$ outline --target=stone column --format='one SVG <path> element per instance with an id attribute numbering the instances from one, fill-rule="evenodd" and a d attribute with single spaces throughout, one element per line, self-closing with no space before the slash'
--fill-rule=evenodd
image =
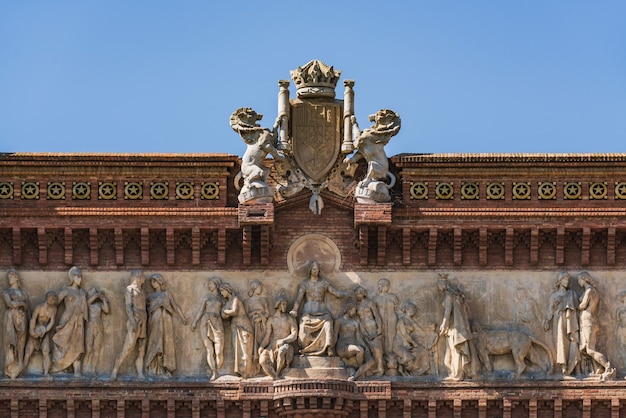
<path id="1" fill-rule="evenodd" d="M 278 135 L 278 143 L 277 147 L 279 150 L 290 151 L 291 147 L 288 141 L 288 127 L 290 108 L 289 92 L 288 88 L 290 84 L 288 80 L 279 80 L 278 107 L 278 115 L 281 119 Z"/>
<path id="2" fill-rule="evenodd" d="M 354 114 L 354 92 L 352 88 L 354 85 L 354 80 L 344 80 L 345 91 L 344 92 L 344 109 L 343 113 L 344 123 L 344 136 L 341 151 L 345 154 L 353 153 L 354 147 L 352 137 L 352 125 L 351 118 Z"/>

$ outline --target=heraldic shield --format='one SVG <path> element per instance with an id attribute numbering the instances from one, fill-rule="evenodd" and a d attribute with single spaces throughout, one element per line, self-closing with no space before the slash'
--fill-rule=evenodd
<path id="1" fill-rule="evenodd" d="M 297 164 L 306 176 L 315 183 L 322 183 L 334 165 L 341 151 L 342 106 L 338 103 L 333 101 L 314 102 L 306 101 L 296 101 L 291 108 L 291 121 L 292 151 Z"/>

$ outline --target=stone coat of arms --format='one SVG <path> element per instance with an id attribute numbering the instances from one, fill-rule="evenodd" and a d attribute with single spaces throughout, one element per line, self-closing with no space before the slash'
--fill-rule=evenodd
<path id="1" fill-rule="evenodd" d="M 239 198 L 240 204 L 271 203 L 276 193 L 283 199 L 288 199 L 306 189 L 311 192 L 309 207 L 315 215 L 321 213 L 324 203 L 320 194 L 325 190 L 344 197 L 353 194 L 360 203 L 382 203 L 390 201 L 389 190 L 395 182 L 395 178 L 389 171 L 389 166 L 384 147 L 400 128 L 400 116 L 386 108 L 369 117 L 374 124 L 371 128 L 360 131 L 354 115 L 354 80 L 344 80 L 345 91 L 343 100 L 335 99 L 335 88 L 341 72 L 318 60 L 314 60 L 290 72 L 297 90 L 297 99 L 289 100 L 289 81 L 279 80 L 278 116 L 272 129 L 262 128 L 257 122 L 263 117 L 249 108 L 240 108 L 231 115 L 231 126 L 248 145 L 242 161 L 242 167 L 236 181 L 240 191 Z M 274 159 L 276 189 L 269 186 L 266 180 L 271 171 L 262 162 L 269 153 Z M 368 165 L 366 177 L 357 182 L 354 176 L 359 159 L 365 159 Z"/>

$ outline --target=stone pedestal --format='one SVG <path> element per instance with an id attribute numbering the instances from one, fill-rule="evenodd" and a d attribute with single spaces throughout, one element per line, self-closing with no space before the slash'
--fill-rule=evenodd
<path id="1" fill-rule="evenodd" d="M 348 379 L 348 374 L 346 369 L 340 358 L 335 356 L 331 357 L 296 355 L 292 363 L 290 368 L 285 371 L 284 376 L 288 378 L 301 378 L 324 379 Z"/>

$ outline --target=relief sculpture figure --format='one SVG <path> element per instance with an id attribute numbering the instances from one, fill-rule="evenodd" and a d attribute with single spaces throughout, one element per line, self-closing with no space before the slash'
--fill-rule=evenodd
<path id="1" fill-rule="evenodd" d="M 75 376 L 80 376 L 82 371 L 81 366 L 82 357 L 85 350 L 85 324 L 88 320 L 88 313 L 86 293 L 80 286 L 82 282 L 82 272 L 76 267 L 72 267 L 68 273 L 70 284 L 58 292 L 58 304 L 64 303 L 65 309 L 59 321 L 54 335 L 52 338 L 53 345 L 52 358 L 52 372 L 60 372 L 72 367 Z"/>
<path id="2" fill-rule="evenodd" d="M 258 364 L 259 346 L 265 335 L 266 324 L 270 313 L 268 300 L 263 294 L 263 286 L 261 282 L 257 280 L 253 280 L 250 284 L 248 294 L 249 297 L 246 301 L 247 312 L 248 316 L 252 322 L 254 335 L 253 346 L 254 364 Z"/>
<path id="3" fill-rule="evenodd" d="M 221 315 L 223 304 L 223 300 L 217 291 L 221 283 L 219 278 L 211 278 L 208 282 L 208 286 L 209 294 L 205 296 L 199 309 L 191 324 L 192 331 L 196 329 L 200 321 L 203 326 L 200 330 L 203 343 L 207 351 L 206 358 L 211 375 L 210 379 L 215 381 L 224 361 L 224 330 L 223 321 Z"/>
<path id="4" fill-rule="evenodd" d="M 577 311 L 577 300 L 576 295 L 573 290 L 569 289 L 570 275 L 566 272 L 561 272 L 558 277 L 557 283 L 554 290 L 550 296 L 547 314 L 544 320 L 544 331 L 552 329 L 554 349 L 556 354 L 555 358 L 555 362 L 564 376 L 569 376 L 579 365 L 580 358 L 579 343 L 579 325 Z"/>
<path id="5" fill-rule="evenodd" d="M 334 321 L 334 341 L 336 345 L 336 353 L 342 360 L 345 366 L 352 370 L 348 380 L 353 381 L 365 376 L 374 365 L 374 360 L 364 339 L 361 333 L 357 313 L 357 308 L 355 303 L 352 299 L 348 299 L 344 306 L 344 311 L 343 315 Z"/>
<path id="6" fill-rule="evenodd" d="M 127 318 L 126 325 L 126 334 L 122 350 L 115 363 L 111 376 L 111 380 L 115 380 L 119 371 L 120 366 L 129 355 L 136 349 L 137 353 L 135 364 L 138 378 L 144 379 L 143 367 L 146 343 L 147 314 L 146 305 L 146 296 L 142 287 L 146 278 L 142 270 L 138 269 L 131 271 L 131 284 L 125 288 L 125 305 Z"/>
<path id="7" fill-rule="evenodd" d="M 262 165 L 265 158 L 269 153 L 277 161 L 285 160 L 278 152 L 276 131 L 281 121 L 281 115 L 277 118 L 272 131 L 259 125 L 257 121 L 261 120 L 262 116 L 250 108 L 239 108 L 231 115 L 230 124 L 233 130 L 238 133 L 246 144 L 247 148 L 242 158 L 241 169 L 235 180 L 235 184 L 239 187 L 240 178 L 243 177 L 243 183 L 238 198 L 240 203 L 248 203 L 252 202 L 263 203 L 269 203 L 273 201 L 273 189 L 267 185 L 267 179 L 270 169 Z"/>
<path id="8" fill-rule="evenodd" d="M 7 271 L 6 276 L 9 282 L 9 287 L 3 290 L 3 294 L 4 300 L 7 307 L 4 317 L 4 336 L 3 341 L 5 357 L 5 375 L 10 378 L 16 378 L 21 372 L 24 366 L 24 352 L 27 338 L 28 316 L 28 296 L 26 292 L 20 288 L 20 277 L 16 270 L 11 269 Z"/>
<path id="9" fill-rule="evenodd" d="M 387 370 L 395 370 L 397 367 L 394 352 L 394 344 L 397 328 L 398 319 L 397 312 L 399 305 L 399 299 L 395 294 L 389 293 L 390 285 L 389 279 L 381 278 L 378 282 L 378 295 L 376 298 L 376 305 L 381 316 L 381 320 L 383 341 L 383 351 Z"/>
<path id="10" fill-rule="evenodd" d="M 579 301 L 578 309 L 580 313 L 579 319 L 580 331 L 580 346 L 582 370 L 585 374 L 592 374 L 597 376 L 604 380 L 615 376 L 615 370 L 603 354 L 598 351 L 596 347 L 598 327 L 597 318 L 597 312 L 600 299 L 593 280 L 588 272 L 584 271 L 579 274 L 578 282 L 583 291 Z"/>
<path id="11" fill-rule="evenodd" d="M 55 319 L 57 312 L 58 297 L 54 291 L 48 291 L 45 296 L 45 301 L 36 307 L 31 318 L 29 325 L 29 333 L 30 337 L 26 346 L 24 361 L 24 369 L 26 369 L 32 355 L 36 351 L 40 351 L 43 358 L 43 374 L 48 375 L 51 364 L 51 355 L 50 332 L 55 324 Z"/>
<path id="12" fill-rule="evenodd" d="M 182 310 L 168 290 L 163 276 L 159 274 L 154 274 L 150 276 L 150 283 L 154 290 L 148 297 L 147 301 L 148 319 L 148 325 L 147 342 L 145 362 L 146 370 L 153 375 L 163 375 L 170 376 L 176 369 L 176 344 L 174 332 L 173 316 L 178 316 L 181 320 L 183 325 L 187 325 L 187 319 Z"/>
<path id="13" fill-rule="evenodd" d="M 372 371 L 375 376 L 382 376 L 384 373 L 382 335 L 382 321 L 375 303 L 367 297 L 367 290 L 361 286 L 358 286 L 353 290 L 357 301 L 357 314 L 359 318 L 360 331 L 369 347 L 371 353 L 374 360 L 373 370 Z"/>
<path id="14" fill-rule="evenodd" d="M 102 292 L 95 288 L 91 288 L 87 294 L 87 301 L 89 313 L 89 318 L 86 330 L 86 351 L 84 365 L 84 369 L 86 373 L 94 373 L 98 365 L 104 342 L 104 324 L 102 318 L 102 314 L 108 314 L 110 310 L 110 303 L 106 295 Z"/>
<path id="15" fill-rule="evenodd" d="M 430 352 L 434 347 L 437 340 L 437 335 L 429 339 L 427 347 L 425 341 L 427 333 L 419 326 L 415 317 L 417 311 L 417 307 L 413 302 L 407 301 L 402 306 L 401 311 L 401 315 L 397 324 L 397 331 L 394 341 L 394 351 L 397 357 L 403 375 L 408 376 L 414 375 L 416 376 L 426 374 L 431 367 Z"/>
<path id="16" fill-rule="evenodd" d="M 327 354 L 330 356 L 334 355 L 332 340 L 333 336 L 333 318 L 325 300 L 326 295 L 330 294 L 338 298 L 347 296 L 344 292 L 340 292 L 321 276 L 319 264 L 314 260 L 310 265 L 308 275 L 299 286 L 293 309 L 289 313 L 295 318 L 301 312 L 299 324 L 298 342 L 301 354 L 320 356 Z"/>
<path id="17" fill-rule="evenodd" d="M 234 357 L 234 373 L 243 378 L 253 377 L 255 370 L 255 366 L 253 363 L 253 331 L 252 324 L 246 314 L 243 303 L 236 294 L 230 284 L 226 283 L 222 283 L 219 288 L 221 294 L 225 301 L 221 316 L 225 319 L 231 318 L 231 338 Z"/>
<path id="18" fill-rule="evenodd" d="M 292 316 L 287 313 L 288 306 L 288 302 L 285 295 L 282 291 L 277 298 L 275 306 L 276 311 L 274 315 L 270 317 L 265 328 L 265 333 L 258 349 L 261 367 L 266 374 L 274 379 L 278 379 L 281 373 L 285 368 L 289 367 L 293 359 L 294 351 L 292 344 L 296 341 L 298 330 L 296 321 Z"/>
<path id="19" fill-rule="evenodd" d="M 370 128 L 360 131 L 355 116 L 350 116 L 355 135 L 354 144 L 356 151 L 353 155 L 345 158 L 344 163 L 351 165 L 364 158 L 367 162 L 367 173 L 364 179 L 358 183 L 355 195 L 358 201 L 365 203 L 381 203 L 390 201 L 389 189 L 395 184 L 396 178 L 389 170 L 389 162 L 383 147 L 399 132 L 401 125 L 401 120 L 398 114 L 392 110 L 383 109 L 369 116 L 369 120 L 374 123 Z"/>
<path id="20" fill-rule="evenodd" d="M 448 371 L 448 380 L 461 380 L 467 377 L 476 377 L 478 368 L 478 362 L 471 329 L 469 323 L 469 319 L 467 303 L 464 295 L 459 288 L 449 283 L 447 274 L 440 273 L 438 281 L 438 290 L 444 294 L 443 303 L 444 313 L 439 329 L 439 335 L 445 338 L 446 345 L 446 349 L 444 357 L 444 363 Z"/>
<path id="21" fill-rule="evenodd" d="M 617 300 L 620 304 L 616 310 L 616 318 L 617 322 L 616 329 L 617 343 L 618 343 L 617 347 L 620 354 L 621 364 L 626 364 L 626 291 L 620 291 L 617 296 Z"/>

